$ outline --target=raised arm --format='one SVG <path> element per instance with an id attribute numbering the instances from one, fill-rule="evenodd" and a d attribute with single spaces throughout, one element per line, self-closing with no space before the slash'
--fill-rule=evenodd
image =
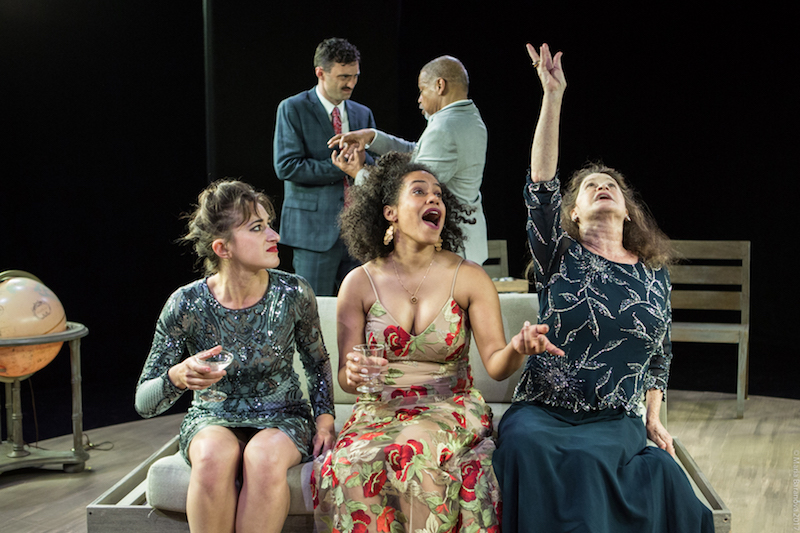
<path id="1" fill-rule="evenodd" d="M 546 43 L 541 46 L 539 54 L 531 44 L 526 45 L 528 53 L 536 68 L 544 91 L 540 113 L 534 135 L 531 151 L 531 177 L 534 182 L 551 180 L 555 175 L 557 169 L 560 115 L 563 95 L 567 85 L 561 63 L 562 51 L 552 56 L 549 47 Z"/>

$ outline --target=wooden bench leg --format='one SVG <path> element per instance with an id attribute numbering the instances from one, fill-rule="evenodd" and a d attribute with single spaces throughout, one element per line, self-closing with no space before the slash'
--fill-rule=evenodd
<path id="1" fill-rule="evenodd" d="M 749 379 L 748 364 L 748 337 L 747 333 L 743 333 L 740 338 L 738 346 L 737 384 L 737 418 L 742 419 L 744 414 L 744 401 L 747 396 L 748 383 Z"/>

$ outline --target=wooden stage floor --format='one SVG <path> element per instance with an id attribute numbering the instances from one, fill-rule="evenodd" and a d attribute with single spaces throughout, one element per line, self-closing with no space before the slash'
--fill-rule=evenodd
<path id="1" fill-rule="evenodd" d="M 740 533 L 787 532 L 797 530 L 800 524 L 793 522 L 793 500 L 799 500 L 795 483 L 800 483 L 800 400 L 754 396 L 747 400 L 744 420 L 735 419 L 735 395 L 709 392 L 669 391 L 668 430 L 680 438 L 732 513 L 732 532 Z M 175 414 L 87 431 L 91 443 L 98 446 L 90 450 L 90 459 L 84 472 L 76 474 L 64 473 L 59 467 L 14 470 L 0 474 L 0 530 L 11 533 L 86 532 L 86 506 L 159 448 L 178 431 L 183 414 Z M 67 450 L 71 445 L 71 435 L 40 442 L 41 447 L 56 450 Z"/>

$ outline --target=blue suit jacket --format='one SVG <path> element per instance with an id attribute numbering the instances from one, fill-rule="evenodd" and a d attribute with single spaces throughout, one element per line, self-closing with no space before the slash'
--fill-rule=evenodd
<path id="1" fill-rule="evenodd" d="M 290 246 L 320 252 L 330 250 L 339 237 L 338 215 L 344 205 L 343 172 L 331 162 L 331 150 L 327 146 L 327 140 L 334 136 L 333 126 L 313 88 L 282 101 L 278 106 L 273 144 L 274 168 L 278 178 L 284 181 L 284 196 L 280 226 L 281 242 Z M 375 121 L 371 110 L 365 106 L 348 100 L 345 104 L 351 131 L 364 128 L 375 128 Z M 367 163 L 372 164 L 372 157 L 367 154 Z"/>

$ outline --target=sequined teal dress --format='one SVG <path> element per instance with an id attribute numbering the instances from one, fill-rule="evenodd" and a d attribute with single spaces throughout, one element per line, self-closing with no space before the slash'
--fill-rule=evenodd
<path id="1" fill-rule="evenodd" d="M 594 254 L 569 237 L 560 226 L 561 195 L 559 179 L 533 184 L 529 175 L 525 190 L 528 219 L 527 232 L 534 263 L 536 286 L 540 303 L 540 322 L 550 325 L 549 338 L 567 353 L 564 357 L 542 354 L 529 357 L 514 394 L 513 403 L 501 421 L 493 465 L 501 487 L 503 504 L 502 527 L 504 532 L 676 533 L 713 531 L 712 513 L 696 498 L 685 474 L 666 451 L 646 446 L 646 430 L 638 411 L 647 389 L 666 389 L 672 353 L 669 332 L 671 324 L 670 285 L 667 268 L 653 269 L 640 262 L 633 265 L 615 263 Z"/>
<path id="2" fill-rule="evenodd" d="M 172 384 L 167 375 L 169 368 L 196 353 L 220 345 L 234 353 L 235 359 L 215 388 L 227 393 L 228 398 L 221 403 L 208 403 L 199 399 L 196 393 L 180 428 L 180 449 L 184 456 L 191 440 L 198 431 L 209 425 L 255 428 L 279 428 L 291 438 L 305 460 L 310 460 L 311 442 L 316 430 L 314 420 L 320 414 L 333 414 L 332 373 L 329 358 L 323 342 L 314 293 L 302 277 L 276 270 L 269 270 L 269 285 L 262 299 L 252 307 L 236 310 L 224 308 L 212 295 L 204 278 L 176 290 L 168 300 L 157 322 L 152 346 L 139 380 L 136 393 L 136 409 L 143 417 L 151 417 L 166 411 L 185 392 Z M 304 398 L 297 373 L 292 369 L 296 348 L 304 366 L 310 399 Z"/>

